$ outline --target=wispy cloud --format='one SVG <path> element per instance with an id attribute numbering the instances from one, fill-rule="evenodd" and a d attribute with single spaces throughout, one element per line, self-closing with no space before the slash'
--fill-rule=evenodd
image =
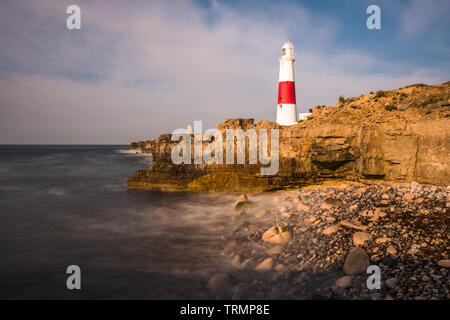
<path id="1" fill-rule="evenodd" d="M 443 22 L 448 23 L 448 15 L 450 11 L 450 2 L 446 0 L 412 0 L 410 5 L 406 7 L 402 16 L 401 17 L 401 30 L 403 35 L 410 36 L 419 36 L 430 31 L 430 29 L 439 27 Z"/>

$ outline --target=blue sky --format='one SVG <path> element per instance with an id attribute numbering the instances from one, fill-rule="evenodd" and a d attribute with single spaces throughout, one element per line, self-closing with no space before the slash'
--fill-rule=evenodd
<path id="1" fill-rule="evenodd" d="M 381 89 L 391 89 L 419 82 L 434 84 L 448 81 L 450 48 L 449 20 L 450 2 L 445 0 L 379 1 L 220 1 L 193 0 L 189 1 L 87 1 L 44 0 L 40 1 L 4 0 L 0 5 L 0 143 L 127 143 L 132 140 L 152 138 L 201 119 L 205 129 L 213 127 L 225 118 L 240 117 L 275 120 L 278 61 L 281 46 L 287 40 L 293 41 L 296 53 L 295 73 L 296 79 L 298 112 L 305 112 L 309 106 L 320 104 L 335 104 L 339 95 L 353 96 Z M 82 30 L 70 31 L 65 27 L 66 8 L 71 4 L 80 5 L 82 13 Z M 366 25 L 366 9 L 371 3 L 381 7 L 381 30 L 367 30 Z"/>

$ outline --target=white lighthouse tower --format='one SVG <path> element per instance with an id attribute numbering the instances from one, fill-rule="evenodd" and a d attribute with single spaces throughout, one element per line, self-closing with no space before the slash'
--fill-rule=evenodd
<path id="1" fill-rule="evenodd" d="M 289 126 L 297 123 L 296 113 L 295 79 L 294 81 L 294 61 L 295 61 L 293 53 L 294 48 L 291 42 L 288 41 L 283 45 L 281 57 L 279 59 L 280 63 L 278 95 L 277 116 L 277 123 L 281 125 Z"/>

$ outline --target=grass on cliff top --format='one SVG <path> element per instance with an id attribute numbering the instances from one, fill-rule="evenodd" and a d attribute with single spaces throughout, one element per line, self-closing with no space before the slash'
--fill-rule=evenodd
<path id="1" fill-rule="evenodd" d="M 390 111 L 396 110 L 398 108 L 394 105 L 387 105 L 386 107 L 385 105 L 385 110 Z"/>
<path id="2" fill-rule="evenodd" d="M 380 90 L 376 92 L 376 97 L 379 98 L 384 97 L 386 96 L 386 92 L 382 90 Z"/>
<path id="3" fill-rule="evenodd" d="M 418 88 L 423 87 L 427 87 L 429 86 L 423 83 L 416 83 L 418 84 L 413 84 L 403 87 L 406 88 L 413 88 L 411 87 Z"/>

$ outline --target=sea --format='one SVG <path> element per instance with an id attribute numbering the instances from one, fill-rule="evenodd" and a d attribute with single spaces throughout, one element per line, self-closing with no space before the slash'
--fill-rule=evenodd
<path id="1" fill-rule="evenodd" d="M 126 179 L 139 169 L 147 169 L 151 164 L 151 156 L 124 152 L 128 146 L 120 145 L 0 145 L 0 299 L 205 299 L 205 278 L 230 263 L 221 254 L 224 244 L 222 235 L 233 214 L 232 205 L 237 196 L 210 193 L 158 192 L 126 189 Z M 67 285 L 68 279 L 72 274 L 67 268 L 73 265 L 78 266 L 80 271 L 80 289 L 69 289 Z"/>

